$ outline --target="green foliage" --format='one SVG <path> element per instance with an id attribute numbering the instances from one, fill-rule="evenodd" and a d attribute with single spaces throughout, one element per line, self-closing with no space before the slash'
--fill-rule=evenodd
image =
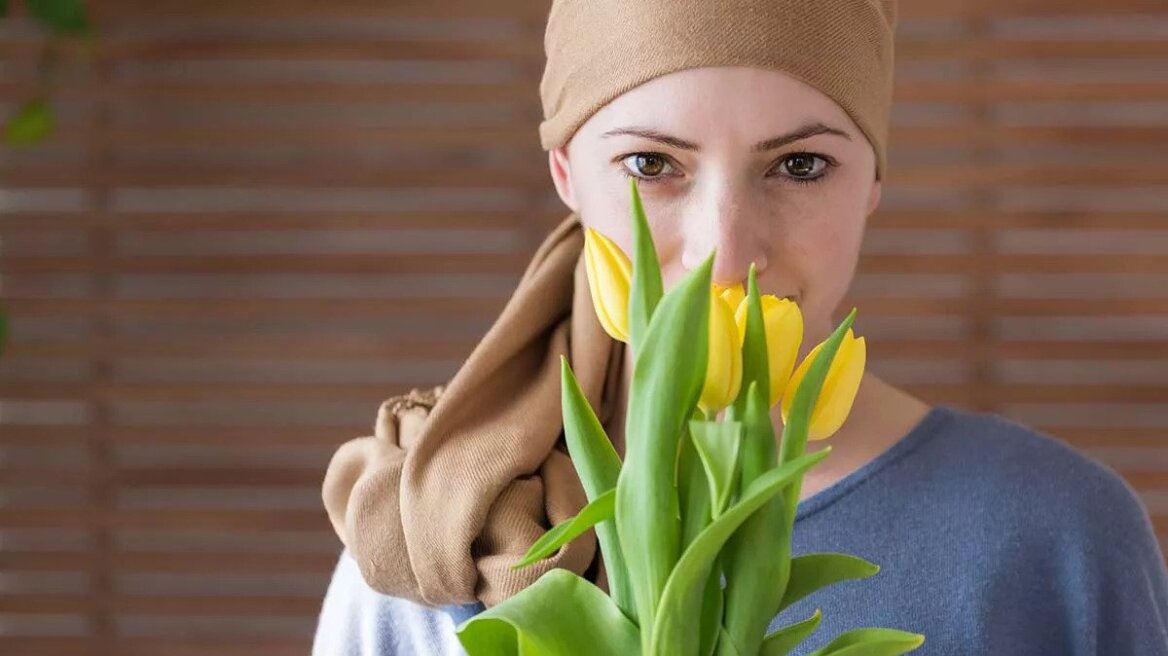
<path id="1" fill-rule="evenodd" d="M 712 517 L 716 518 L 728 507 L 734 491 L 733 487 L 737 482 L 739 448 L 742 440 L 742 424 L 732 421 L 719 422 L 690 420 L 690 434 L 707 476 L 712 502 Z"/>
<path id="2" fill-rule="evenodd" d="M 571 458 L 590 502 L 616 488 L 622 464 L 618 455 L 598 418 L 589 404 L 570 367 L 566 357 L 561 356 L 562 404 L 565 441 Z M 609 585 L 610 593 L 620 609 L 635 622 L 637 618 L 627 568 L 616 532 L 615 522 L 605 521 L 595 527 Z"/>
<path id="3" fill-rule="evenodd" d="M 615 490 L 610 490 L 589 503 L 576 516 L 557 525 L 538 539 L 520 561 L 512 565 L 510 569 L 519 569 L 530 565 L 551 555 L 563 546 L 600 522 L 612 519 L 614 512 Z"/>
<path id="4" fill-rule="evenodd" d="M 629 620 L 603 591 L 571 572 L 557 568 L 549 571 L 521 593 L 468 619 L 457 627 L 458 638 L 469 654 L 488 654 L 492 656 L 561 656 L 603 654 L 622 655 L 639 653 L 639 639 L 637 626 Z"/>
<path id="5" fill-rule="evenodd" d="M 839 553 L 812 553 L 799 556 L 791 560 L 791 571 L 790 578 L 781 602 L 776 612 L 780 612 L 797 601 L 826 586 L 846 580 L 866 578 L 879 573 L 880 567 L 860 557 Z"/>
<path id="6" fill-rule="evenodd" d="M 11 146 L 28 146 L 36 144 L 42 141 L 51 133 L 55 123 L 52 108 L 44 98 L 37 98 L 23 104 L 10 119 L 5 127 L 4 136 L 5 143 Z"/>
<path id="7" fill-rule="evenodd" d="M 817 629 L 822 616 L 819 608 L 807 619 L 777 630 L 767 635 L 760 647 L 759 656 L 786 656 L 791 650 L 802 642 Z"/>
<path id="8" fill-rule="evenodd" d="M 768 625 L 783 608 L 833 583 L 875 575 L 880 567 L 848 554 L 818 553 L 791 557 L 791 533 L 803 474 L 831 453 L 830 446 L 805 455 L 808 421 L 831 364 L 854 317 L 855 309 L 824 344 L 796 393 L 779 448 L 770 416 L 766 348 L 759 291 L 753 267 L 750 271 L 742 391 L 720 422 L 696 408 L 705 376 L 708 343 L 709 293 L 714 254 L 664 294 L 656 254 L 634 181 L 632 185 L 634 266 L 630 303 L 630 339 L 634 360 L 625 431 L 626 451 L 623 464 L 574 377 L 566 359 L 561 359 L 565 440 L 590 502 L 577 516 L 552 528 L 532 546 L 517 568 L 547 556 L 592 526 L 596 529 L 610 584 L 611 597 L 571 572 L 554 568 L 525 590 L 458 626 L 459 638 L 471 656 L 759 656 L 784 656 L 814 632 L 822 620 L 819 609 L 809 618 L 765 635 Z M 840 634 L 812 656 L 897 656 L 923 644 L 924 635 L 867 626 Z"/>
<path id="9" fill-rule="evenodd" d="M 88 32 L 90 28 L 89 16 L 84 0 L 26 0 L 26 5 L 31 16 L 53 31 L 65 35 L 80 35 Z"/>

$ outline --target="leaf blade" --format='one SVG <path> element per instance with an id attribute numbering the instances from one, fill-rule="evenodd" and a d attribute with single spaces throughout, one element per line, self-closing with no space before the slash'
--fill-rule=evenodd
<path id="1" fill-rule="evenodd" d="M 559 656 L 593 656 L 597 654 L 637 654 L 639 649 L 639 637 L 637 628 L 604 592 L 584 579 L 567 570 L 556 568 L 547 572 L 533 584 L 510 598 L 466 620 L 456 628 L 457 636 L 469 656 L 514 656 L 544 654 Z"/>
<path id="2" fill-rule="evenodd" d="M 677 563 L 670 576 L 660 602 L 660 613 L 654 617 L 650 654 L 683 654 L 696 642 L 695 633 L 698 627 L 690 626 L 703 590 L 696 584 L 708 575 L 713 562 L 722 547 L 737 528 L 755 511 L 792 481 L 828 455 L 831 450 L 829 446 L 779 466 L 763 474 L 744 493 L 741 499 L 707 527 L 686 550 Z"/>
<path id="3" fill-rule="evenodd" d="M 598 418 L 579 385 L 566 358 L 561 355 L 562 401 L 564 436 L 570 457 L 583 485 L 589 502 L 593 502 L 598 496 L 616 487 L 622 466 L 621 460 Z M 615 522 L 604 521 L 595 526 L 611 595 L 623 612 L 636 622 L 637 614 L 628 573 L 628 566 L 618 539 Z"/>
<path id="4" fill-rule="evenodd" d="M 822 615 L 820 609 L 816 609 L 812 616 L 804 620 L 779 629 L 767 635 L 764 639 L 758 652 L 759 656 L 786 656 L 790 651 L 813 633 L 820 623 Z"/>
<path id="5" fill-rule="evenodd" d="M 729 421 L 716 422 L 691 420 L 689 433 L 703 466 L 709 486 L 712 503 L 712 517 L 715 518 L 727 508 L 731 499 L 737 479 L 739 454 L 742 437 L 742 426 L 739 422 Z"/>
<path id="6" fill-rule="evenodd" d="M 874 627 L 862 627 L 842 633 L 826 645 L 809 654 L 808 656 L 896 656 L 914 650 L 925 642 L 925 637 L 921 634 L 911 633 L 894 629 Z"/>
<path id="7" fill-rule="evenodd" d="M 801 599 L 824 587 L 847 580 L 867 578 L 879 572 L 881 567 L 862 558 L 848 554 L 831 552 L 803 554 L 792 559 L 790 577 L 781 601 L 776 613 L 780 612 Z"/>
<path id="8" fill-rule="evenodd" d="M 601 495 L 587 505 L 574 517 L 558 524 L 547 532 L 532 545 L 522 559 L 511 566 L 512 570 L 524 568 L 549 556 L 561 547 L 577 537 L 598 523 L 613 518 L 615 506 L 615 488 Z"/>

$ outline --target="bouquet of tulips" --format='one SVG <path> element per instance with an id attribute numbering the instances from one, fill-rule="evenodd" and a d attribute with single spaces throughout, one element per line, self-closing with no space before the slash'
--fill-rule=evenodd
<path id="1" fill-rule="evenodd" d="M 513 567 L 524 567 L 555 553 L 560 547 L 594 527 L 607 573 L 609 593 L 567 570 L 553 568 L 520 593 L 458 625 L 458 638 L 470 655 L 565 656 L 743 656 L 787 654 L 817 628 L 821 613 L 766 634 L 770 621 L 785 608 L 828 584 L 875 575 L 879 566 L 843 553 L 813 553 L 791 558 L 791 536 L 804 473 L 831 453 L 831 446 L 806 454 L 806 440 L 826 438 L 838 430 L 851 408 L 864 369 L 865 345 L 851 330 L 855 310 L 794 369 L 803 330 L 802 315 L 793 301 L 760 295 L 752 266 L 746 290 L 711 285 L 713 253 L 665 295 L 657 256 L 634 179 L 631 185 L 634 254 L 632 262 L 611 240 L 592 229 L 586 231 L 585 258 L 594 308 L 607 333 L 633 348 L 634 363 L 627 410 L 625 459 L 621 460 L 576 381 L 566 359 L 562 359 L 562 404 L 565 441 L 589 501 L 577 516 L 548 530 Z M 841 634 L 811 656 L 894 656 L 916 649 L 925 636 L 886 628 L 859 628 Z M 784 424 L 781 445 L 777 446 L 769 409 L 780 402 Z"/>

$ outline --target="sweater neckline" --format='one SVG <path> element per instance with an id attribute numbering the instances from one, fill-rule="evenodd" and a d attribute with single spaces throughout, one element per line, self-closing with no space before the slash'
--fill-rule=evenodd
<path id="1" fill-rule="evenodd" d="M 946 404 L 937 404 L 932 406 L 923 418 L 898 441 L 862 466 L 826 488 L 799 502 L 796 513 L 796 523 L 820 511 L 839 500 L 892 464 L 907 456 L 927 441 L 941 432 L 940 428 L 956 415 L 957 409 Z"/>

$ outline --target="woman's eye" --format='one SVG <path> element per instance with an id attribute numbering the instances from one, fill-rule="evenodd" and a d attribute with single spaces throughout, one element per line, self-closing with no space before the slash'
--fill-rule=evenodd
<path id="1" fill-rule="evenodd" d="M 635 176 L 648 179 L 661 177 L 668 174 L 672 168 L 668 161 L 662 156 L 650 153 L 637 153 L 624 158 L 623 165 Z"/>
<path id="2" fill-rule="evenodd" d="M 795 153 L 783 159 L 779 166 L 788 177 L 805 179 L 815 178 L 822 174 L 829 163 L 822 157 L 808 153 Z"/>

